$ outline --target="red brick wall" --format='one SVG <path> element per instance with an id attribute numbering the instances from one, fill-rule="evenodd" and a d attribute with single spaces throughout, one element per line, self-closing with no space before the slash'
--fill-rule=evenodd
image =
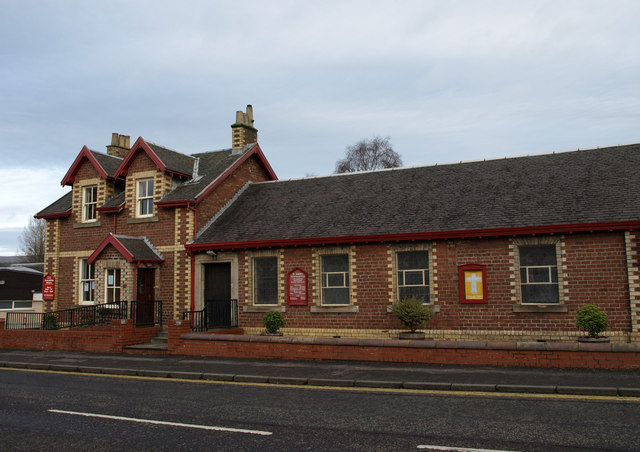
<path id="1" fill-rule="evenodd" d="M 623 233 L 585 233 L 568 235 L 563 239 L 566 262 L 565 280 L 568 281 L 565 302 L 569 312 L 557 313 L 515 312 L 512 290 L 513 257 L 509 256 L 509 238 L 438 241 L 434 243 L 437 274 L 437 304 L 441 309 L 428 324 L 428 329 L 451 330 L 521 330 L 544 331 L 575 331 L 575 312 L 586 303 L 596 303 L 609 315 L 610 331 L 630 331 L 631 326 L 624 237 Z M 387 310 L 391 277 L 388 266 L 388 244 L 355 245 L 357 313 L 310 313 L 310 306 L 286 306 L 286 328 L 383 329 L 398 329 L 402 326 Z M 458 266 L 472 263 L 486 265 L 488 304 L 460 304 Z M 311 247 L 285 248 L 283 266 L 285 275 L 298 266 L 309 275 L 309 293 L 311 297 L 313 266 Z M 262 327 L 262 314 L 241 312 L 246 302 L 242 289 L 240 295 L 240 327 Z M 244 252 L 239 254 L 239 267 L 240 289 L 245 285 Z M 309 299 L 309 305 L 320 301 Z"/>

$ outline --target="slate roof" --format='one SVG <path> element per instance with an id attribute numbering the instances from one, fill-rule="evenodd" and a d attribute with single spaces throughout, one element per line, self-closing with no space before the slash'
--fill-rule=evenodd
<path id="1" fill-rule="evenodd" d="M 117 192 L 104 203 L 99 209 L 100 210 L 104 209 L 109 210 L 123 206 L 125 202 L 125 192 L 121 187 L 117 187 L 122 191 Z"/>
<path id="2" fill-rule="evenodd" d="M 239 152 L 234 152 L 230 149 L 193 154 L 193 157 L 198 157 L 198 177 L 185 182 L 179 185 L 174 189 L 166 194 L 160 201 L 161 203 L 190 200 L 195 200 L 198 195 L 229 168 L 247 152 L 253 145 L 252 143 Z"/>
<path id="3" fill-rule="evenodd" d="M 39 218 L 51 216 L 60 216 L 65 215 L 71 211 L 72 207 L 72 191 L 70 191 L 64 195 L 60 198 L 36 214 L 36 217 Z"/>
<path id="4" fill-rule="evenodd" d="M 123 235 L 113 235 L 132 255 L 134 261 L 145 261 L 164 260 L 164 256 L 154 248 L 150 241 L 145 237 L 134 237 Z"/>
<path id="5" fill-rule="evenodd" d="M 91 153 L 106 172 L 109 177 L 113 177 L 118 167 L 123 159 L 118 157 L 96 151 L 90 150 Z"/>
<path id="6" fill-rule="evenodd" d="M 169 171 L 186 175 L 191 176 L 193 172 L 193 167 L 196 159 L 192 156 L 184 154 L 171 150 L 150 142 L 147 143 L 164 164 Z"/>
<path id="7" fill-rule="evenodd" d="M 518 228 L 596 223 L 640 222 L 640 144 L 606 148 L 464 163 L 397 169 L 252 184 L 217 218 L 196 239 L 195 244 L 241 243 L 295 240 L 342 237 L 347 238 L 410 234 L 434 234 L 462 231 L 500 230 Z"/>

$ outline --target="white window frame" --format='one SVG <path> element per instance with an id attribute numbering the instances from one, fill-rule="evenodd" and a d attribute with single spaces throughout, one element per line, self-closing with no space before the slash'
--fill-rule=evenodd
<path id="1" fill-rule="evenodd" d="M 29 300 L 2 300 L 3 303 L 11 303 L 12 308 L 0 308 L 0 311 L 4 311 L 23 310 L 29 310 L 33 309 L 33 301 Z M 16 303 L 30 303 L 30 307 L 16 307 Z"/>
<path id="2" fill-rule="evenodd" d="M 144 179 L 140 179 L 136 181 L 136 216 L 141 218 L 148 217 L 152 217 L 154 214 L 153 197 L 154 199 L 154 178 L 146 178 Z M 149 211 L 143 214 L 143 206 L 147 206 Z M 149 190 L 149 185 L 151 185 L 151 190 Z M 142 194 L 144 188 L 144 194 Z"/>
<path id="3" fill-rule="evenodd" d="M 427 299 L 423 304 L 432 304 L 430 276 L 429 261 L 430 263 L 430 251 L 427 249 L 400 249 L 395 251 L 396 265 L 396 275 L 397 281 L 396 300 L 399 301 L 401 300 L 400 292 L 402 287 L 426 287 Z M 404 269 L 400 269 L 399 257 L 403 253 L 426 253 L 427 263 L 426 268 Z M 422 278 L 422 284 L 405 284 L 406 278 L 406 273 L 416 273 L 420 271 Z M 400 273 L 402 273 L 402 281 L 400 281 Z"/>
<path id="4" fill-rule="evenodd" d="M 519 292 L 520 303 L 523 305 L 538 305 L 557 306 L 563 304 L 562 287 L 562 275 L 558 257 L 558 243 L 538 242 L 518 244 L 517 249 L 518 262 L 516 275 Z M 546 247 L 554 247 L 555 255 L 555 265 L 521 265 L 520 253 L 521 249 L 533 247 Z M 555 285 L 557 289 L 557 301 L 552 302 L 538 301 L 525 301 L 523 291 L 523 285 Z M 548 269 L 548 281 L 543 281 L 537 282 L 533 281 L 529 281 L 529 269 Z M 526 281 L 522 281 L 522 270 L 525 270 L 526 277 Z M 552 269 L 556 269 L 556 280 L 554 283 Z"/>
<path id="5" fill-rule="evenodd" d="M 95 268 L 95 264 L 88 264 L 88 259 L 84 258 L 85 259 L 80 259 L 79 266 L 80 264 L 79 273 L 79 304 L 85 304 L 90 305 L 95 304 L 95 291 L 96 287 Z M 93 296 L 91 300 L 84 300 L 84 284 L 89 284 Z M 91 275 L 85 275 L 84 271 L 86 267 L 89 271 L 93 269 L 93 278 L 90 278 Z"/>
<path id="6" fill-rule="evenodd" d="M 121 301 L 120 299 L 122 294 L 122 273 L 120 268 L 106 268 L 105 271 L 105 303 L 111 303 Z M 113 300 L 109 302 L 109 291 L 113 291 Z M 112 284 L 109 283 L 109 279 L 110 273 L 113 277 Z M 116 280 L 120 279 L 120 285 L 116 285 Z M 120 296 L 116 300 L 116 290 Z M 118 274 L 119 278 L 116 278 L 116 274 Z"/>
<path id="7" fill-rule="evenodd" d="M 82 187 L 82 222 L 88 223 L 97 221 L 97 199 L 98 185 L 90 185 Z"/>
<path id="8" fill-rule="evenodd" d="M 324 254 L 320 255 L 320 266 L 321 286 L 320 290 L 321 296 L 321 306 L 347 306 L 351 304 L 351 285 L 350 264 L 351 257 L 349 252 L 345 251 L 344 253 L 338 253 Z M 347 256 L 347 271 L 334 272 L 336 271 L 328 272 L 324 271 L 324 258 L 336 257 L 335 256 Z M 347 289 L 347 299 L 346 303 L 325 303 L 325 295 L 324 293 L 325 289 Z M 329 285 L 330 281 L 329 280 L 330 276 L 334 277 L 338 275 L 342 275 L 342 285 L 334 285 L 336 284 Z"/>

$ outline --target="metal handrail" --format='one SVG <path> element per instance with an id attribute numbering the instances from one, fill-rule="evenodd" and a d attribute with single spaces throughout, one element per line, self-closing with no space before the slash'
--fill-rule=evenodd
<path id="1" fill-rule="evenodd" d="M 230 300 L 209 300 L 205 302 L 205 306 L 202 310 L 184 311 L 182 314 L 182 319 L 190 322 L 192 332 L 202 332 L 217 328 L 236 328 L 238 325 L 238 299 L 232 299 Z"/>
<path id="2" fill-rule="evenodd" d="M 90 305 L 44 313 L 36 313 L 8 312 L 5 321 L 5 329 L 31 329 L 50 330 L 79 327 L 101 324 L 107 324 L 116 319 L 127 319 L 127 301 L 118 301 L 115 302 L 97 305 Z"/>

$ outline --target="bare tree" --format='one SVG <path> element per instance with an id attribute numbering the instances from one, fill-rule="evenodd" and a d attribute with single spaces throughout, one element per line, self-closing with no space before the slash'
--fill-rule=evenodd
<path id="1" fill-rule="evenodd" d="M 46 221 L 42 219 L 31 218 L 28 224 L 20 235 L 19 240 L 21 245 L 20 250 L 22 252 L 28 257 L 31 262 L 44 262 L 45 246 L 45 235 Z"/>
<path id="2" fill-rule="evenodd" d="M 347 147 L 345 158 L 336 162 L 335 173 L 341 173 L 398 167 L 402 165 L 402 160 L 399 154 L 394 151 L 388 137 L 384 138 L 379 137 L 375 137 L 371 139 L 365 139 Z"/>

